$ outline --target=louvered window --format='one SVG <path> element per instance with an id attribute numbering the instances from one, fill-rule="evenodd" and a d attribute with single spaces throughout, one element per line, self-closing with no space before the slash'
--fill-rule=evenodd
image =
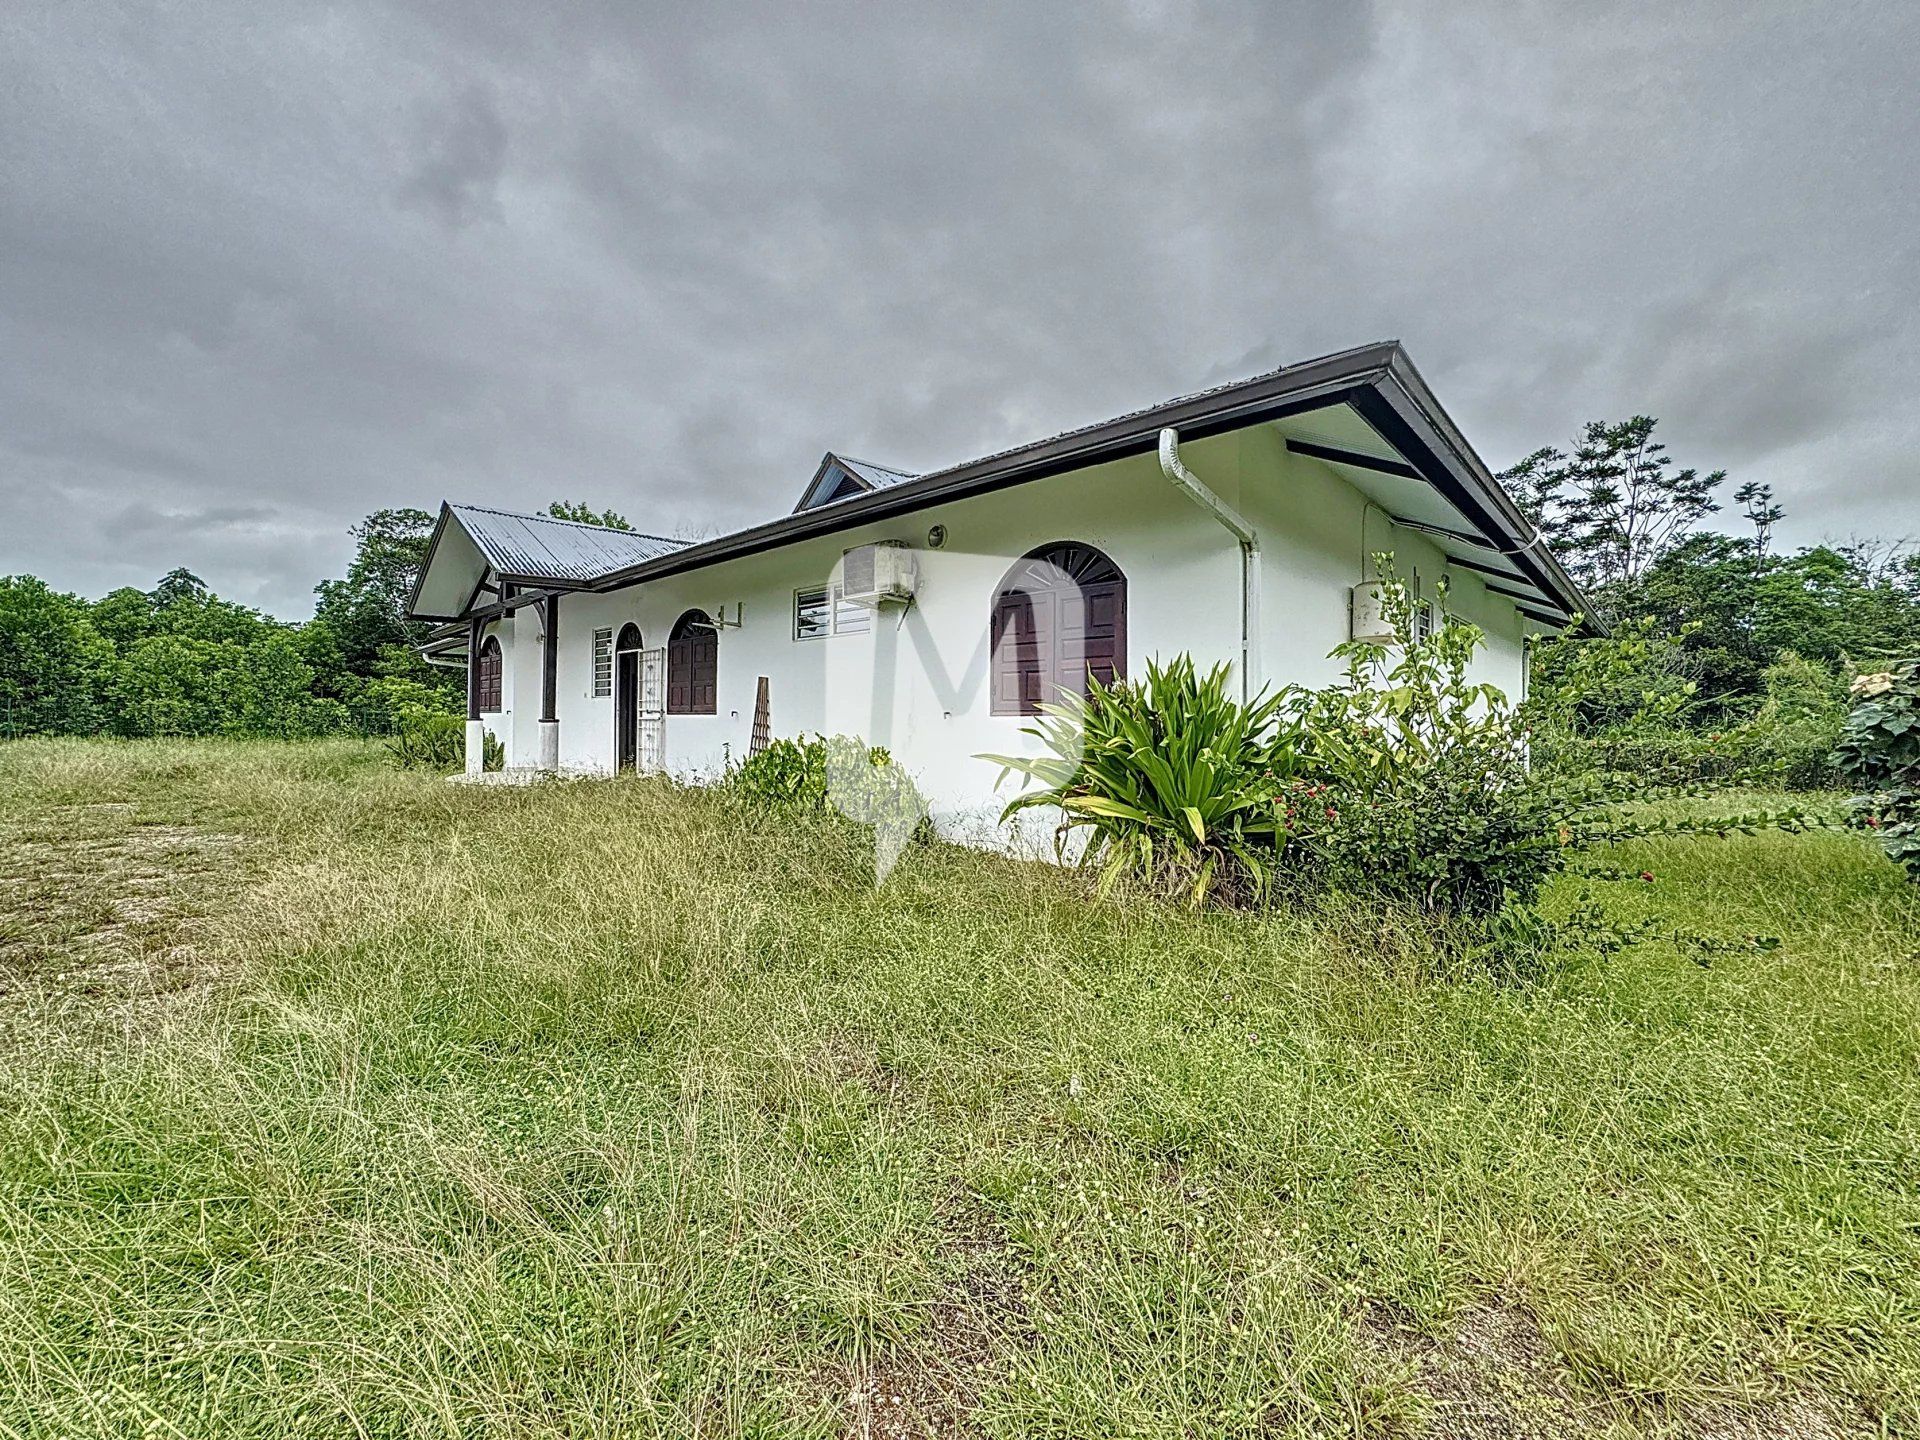
<path id="1" fill-rule="evenodd" d="M 872 610 L 843 598 L 840 585 L 811 588 L 795 592 L 794 613 L 794 639 L 814 639 L 837 635 L 865 634 L 871 630 Z"/>
<path id="2" fill-rule="evenodd" d="M 591 693 L 594 698 L 608 698 L 612 696 L 613 678 L 613 630 L 609 628 L 594 629 L 592 639 L 592 688 Z"/>

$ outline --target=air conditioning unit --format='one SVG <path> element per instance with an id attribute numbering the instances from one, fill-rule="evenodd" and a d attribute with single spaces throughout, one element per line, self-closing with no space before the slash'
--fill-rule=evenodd
<path id="1" fill-rule="evenodd" d="M 1384 610 L 1381 582 L 1373 581 L 1356 585 L 1352 588 L 1350 606 L 1350 638 L 1355 641 L 1389 644 L 1395 639 L 1394 629 Z"/>
<path id="2" fill-rule="evenodd" d="M 1384 610 L 1381 582 L 1360 583 L 1352 588 L 1350 604 L 1350 636 L 1352 640 L 1387 645 L 1394 645 L 1399 637 Z M 1428 640 L 1445 624 L 1444 613 L 1434 600 L 1413 601 L 1409 622 L 1412 639 L 1417 642 Z"/>
<path id="3" fill-rule="evenodd" d="M 901 541 L 882 541 L 847 550 L 842 554 L 841 597 L 848 602 L 872 606 L 912 603 L 917 587 L 917 560 L 911 548 Z"/>

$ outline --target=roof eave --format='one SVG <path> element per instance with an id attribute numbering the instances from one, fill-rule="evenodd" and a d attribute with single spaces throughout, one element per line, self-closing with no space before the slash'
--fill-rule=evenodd
<path id="1" fill-rule="evenodd" d="M 605 592 L 1056 474 L 1155 450 L 1160 430 L 1170 426 L 1195 439 L 1333 404 L 1350 403 L 1398 451 L 1531 582 L 1597 634 L 1607 629 L 1510 496 L 1452 423 L 1397 340 L 1367 345 L 935 472 L 822 505 L 800 508 L 783 517 L 577 582 L 506 575 L 515 584 Z M 429 559 L 451 512 L 445 503 L 428 551 Z M 802 501 L 838 457 L 828 451 Z"/>
<path id="2" fill-rule="evenodd" d="M 1383 377 L 1399 344 L 1383 342 L 1293 367 L 1203 395 L 1172 401 L 1157 407 L 822 506 L 805 510 L 613 572 L 594 583 L 594 590 L 615 589 L 984 492 L 1156 449 L 1160 429 L 1170 425 L 1195 438 L 1341 401 L 1355 388 Z"/>
<path id="3" fill-rule="evenodd" d="M 1439 443 L 1434 470 L 1464 477 L 1465 488 L 1490 514 L 1483 516 L 1464 511 L 1494 538 L 1506 540 L 1514 549 L 1501 548 L 1503 555 L 1530 578 L 1570 616 L 1579 615 L 1583 627 L 1603 636 L 1609 631 L 1593 605 L 1552 554 L 1543 535 L 1526 516 L 1443 409 L 1405 351 L 1396 344 L 1387 377 Z M 1362 412 L 1378 430 L 1381 422 L 1363 408 Z M 1380 390 L 1383 400 L 1392 403 L 1394 391 Z M 1400 448 L 1397 437 L 1385 436 Z M 1486 519 L 1496 520 L 1495 526 L 1483 524 Z"/>
<path id="4" fill-rule="evenodd" d="M 417 609 L 421 590 L 424 584 L 436 550 L 448 522 L 452 517 L 451 505 L 443 499 L 420 566 L 409 593 L 405 615 L 411 619 L 458 619 L 454 617 L 421 614 Z"/>

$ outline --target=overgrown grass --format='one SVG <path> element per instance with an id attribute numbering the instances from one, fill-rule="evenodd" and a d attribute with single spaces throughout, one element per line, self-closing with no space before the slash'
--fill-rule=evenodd
<path id="1" fill-rule="evenodd" d="M 484 790 L 393 771 L 355 745 L 27 742 L 0 748 L 0 1432 L 22 1435 L 777 1435 L 1878 1434 L 1920 1422 L 1920 903 L 1864 841 L 1836 834 L 1644 843 L 1618 860 L 1658 878 L 1599 887 L 1624 917 L 1656 906 L 1729 940 L 1777 935 L 1771 951 L 1651 944 L 1521 985 L 1435 974 L 1417 933 L 1360 916 L 1195 916 L 1125 899 L 1096 904 L 1080 876 L 938 846 L 912 850 L 879 891 L 861 838 L 837 823 L 785 824 L 644 780 Z M 49 864 L 45 845 L 153 830 L 239 837 L 133 936 L 113 932 L 110 863 Z"/>

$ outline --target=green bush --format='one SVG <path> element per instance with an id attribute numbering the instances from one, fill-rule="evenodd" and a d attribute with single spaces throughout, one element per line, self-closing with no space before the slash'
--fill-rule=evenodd
<path id="1" fill-rule="evenodd" d="M 1833 755 L 1847 719 L 1847 692 L 1841 677 L 1829 666 L 1784 649 L 1762 673 L 1763 698 L 1754 715 L 1736 734 L 1756 761 L 1773 766 L 1780 783 L 1790 790 L 1829 790 L 1841 783 Z"/>
<path id="2" fill-rule="evenodd" d="M 283 738 L 308 739 L 347 734 L 352 728 L 350 714 L 342 702 L 326 697 L 309 697 L 293 703 L 288 709 Z"/>
<path id="3" fill-rule="evenodd" d="M 1068 827 L 1087 830 L 1086 859 L 1103 865 L 1103 889 L 1125 874 L 1141 875 L 1156 887 L 1183 892 L 1196 902 L 1213 895 L 1240 897 L 1265 891 L 1272 881 L 1276 822 L 1273 803 L 1281 780 L 1294 774 L 1298 725 L 1281 723 L 1285 692 L 1244 706 L 1229 696 L 1230 667 L 1222 664 L 1199 676 L 1190 658 L 1182 654 L 1163 666 L 1149 662 L 1144 684 L 1103 686 L 1095 679 L 1087 702 L 1044 707 L 1042 720 L 1026 733 L 1038 736 L 1052 753 L 1039 758 L 984 756 L 1002 767 L 1001 780 L 1016 772 L 1041 783 L 1006 806 L 1003 820 L 1031 807 L 1057 804 L 1066 814 Z"/>
<path id="4" fill-rule="evenodd" d="M 1531 734 L 1530 755 L 1534 764 L 1567 775 L 1612 775 L 1689 789 L 1740 788 L 1830 789 L 1837 783 L 1830 756 L 1846 712 L 1843 682 L 1833 668 L 1783 649 L 1763 673 L 1761 703 L 1739 723 L 1701 722 L 1703 710 L 1682 661 L 1680 647 L 1698 626 L 1684 626 L 1678 635 L 1656 635 L 1649 620 L 1626 622 L 1609 638 L 1565 633 L 1539 641 L 1535 646 L 1532 691 L 1524 708 Z"/>
<path id="5" fill-rule="evenodd" d="M 1920 882 L 1920 660 L 1913 660 L 1886 671 L 1861 676 L 1851 686 L 1855 702 L 1833 756 L 1841 775 L 1859 791 L 1849 803 L 1852 822 L 1875 833 L 1888 857 L 1905 868 L 1910 878 Z"/>
<path id="6" fill-rule="evenodd" d="M 1351 642 L 1333 652 L 1347 663 L 1341 682 L 1316 692 L 1294 687 L 1246 706 L 1228 698 L 1224 666 L 1200 679 L 1185 658 L 1150 668 L 1144 685 L 1094 686 L 1086 701 L 1046 707 L 1031 733 L 1049 752 L 1040 758 L 983 756 L 1039 784 L 1007 805 L 1005 816 L 1042 804 L 1060 807 L 1062 836 L 1085 832 L 1085 861 L 1101 863 L 1103 887 L 1124 874 L 1180 889 L 1193 901 L 1242 902 L 1280 890 L 1307 898 L 1337 895 L 1413 910 L 1466 944 L 1522 940 L 1533 948 L 1551 929 L 1533 908 L 1546 882 L 1601 846 L 1650 834 L 1719 833 L 1802 824 L 1798 812 L 1681 821 L 1641 818 L 1626 802 L 1670 798 L 1674 785 L 1622 771 L 1576 773 L 1530 763 L 1528 720 L 1498 689 L 1466 678 L 1482 633 L 1464 622 L 1416 635 L 1411 596 L 1389 577 L 1382 598 L 1395 632 L 1391 643 Z"/>
<path id="7" fill-rule="evenodd" d="M 1652 617 L 1621 620 L 1607 636 L 1594 636 L 1572 627 L 1533 642 L 1527 708 L 1536 727 L 1555 736 L 1595 742 L 1654 729 L 1680 731 L 1697 703 L 1697 682 L 1683 645 L 1701 627 L 1696 623 L 1684 625 L 1672 633 L 1661 633 Z"/>
<path id="8" fill-rule="evenodd" d="M 434 770 L 450 772 L 464 768 L 466 752 L 466 720 L 463 716 L 432 710 L 414 709 L 400 717 L 393 735 L 386 743 L 387 749 L 401 768 Z M 504 749 L 500 741 L 489 731 L 483 735 L 483 760 L 486 771 L 498 771 L 504 766 Z"/>
<path id="9" fill-rule="evenodd" d="M 1390 580 L 1383 588 L 1384 611 L 1395 630 L 1394 642 L 1351 641 L 1333 652 L 1346 666 L 1341 682 L 1316 692 L 1296 692 L 1304 765 L 1283 796 L 1282 851 L 1299 885 L 1388 900 L 1426 913 L 1478 917 L 1498 912 L 1514 900 L 1527 905 L 1567 858 L 1562 832 L 1574 819 L 1567 792 L 1530 767 L 1524 723 L 1499 689 L 1467 679 L 1467 669 L 1483 637 L 1475 627 L 1457 620 L 1427 635 L 1416 635 L 1412 599 L 1404 587 Z"/>
<path id="10" fill-rule="evenodd" d="M 729 773 L 727 784 L 732 793 L 750 805 L 790 814 L 836 813 L 875 830 L 879 872 L 883 877 L 907 842 L 918 833 L 928 813 L 926 804 L 907 772 L 882 747 L 870 747 L 856 736 L 809 737 L 776 740 Z"/>
<path id="11" fill-rule="evenodd" d="M 827 803 L 825 741 L 819 738 L 776 739 L 732 771 L 727 782 L 735 794 L 748 801 L 774 810 L 809 811 L 824 809 Z M 883 757 L 886 752 L 877 750 L 870 753 Z"/>

